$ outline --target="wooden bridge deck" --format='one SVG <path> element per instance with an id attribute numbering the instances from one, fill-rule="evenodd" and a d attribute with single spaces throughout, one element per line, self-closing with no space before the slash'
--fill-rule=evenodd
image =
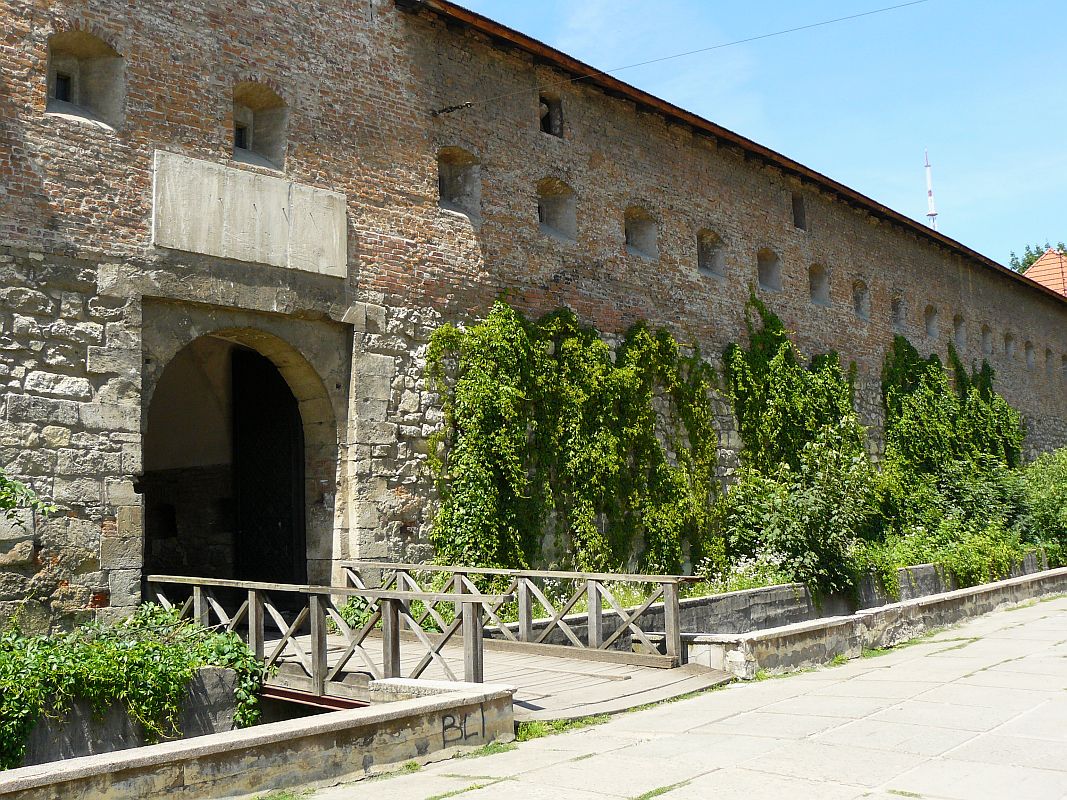
<path id="1" fill-rule="evenodd" d="M 566 647 L 560 647 L 558 655 L 507 648 L 498 650 L 488 641 L 484 653 L 484 682 L 515 686 L 514 709 L 516 721 L 567 719 L 605 713 L 613 713 L 707 689 L 728 681 L 727 674 L 696 665 L 669 669 L 591 659 L 568 656 Z M 442 657 L 457 676 L 463 675 L 463 649 L 461 643 L 448 644 L 442 650 Z M 410 674 L 422 654 L 421 648 L 412 646 L 401 649 L 401 674 Z M 369 672 L 361 671 L 358 656 L 352 658 L 345 667 L 345 683 L 361 683 L 370 678 Z M 345 650 L 344 638 L 331 635 L 328 639 L 328 663 L 332 669 Z M 427 680 L 448 680 L 447 676 L 437 663 L 432 663 L 420 677 Z M 277 682 L 293 686 L 298 684 L 279 676 Z M 293 657 L 282 657 L 282 663 L 293 663 Z M 269 653 L 274 645 L 268 641 L 266 649 Z"/>

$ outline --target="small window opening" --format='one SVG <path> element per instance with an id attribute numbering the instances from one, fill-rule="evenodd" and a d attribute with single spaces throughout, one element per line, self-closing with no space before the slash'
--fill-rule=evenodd
<path id="1" fill-rule="evenodd" d="M 1036 365 L 1036 357 L 1034 345 L 1031 341 L 1026 341 L 1024 345 L 1025 361 L 1028 369 L 1033 370 Z"/>
<path id="2" fill-rule="evenodd" d="M 59 101 L 69 103 L 73 102 L 72 97 L 72 79 L 69 74 L 61 72 L 57 72 L 55 76 L 54 98 Z"/>
<path id="3" fill-rule="evenodd" d="M 891 302 L 891 323 L 896 330 L 901 330 L 905 327 L 906 321 L 906 307 L 903 298 L 899 297 L 894 297 Z"/>
<path id="4" fill-rule="evenodd" d="M 940 334 L 938 312 L 936 307 L 929 305 L 925 308 L 924 316 L 926 336 L 931 339 L 938 339 Z"/>
<path id="5" fill-rule="evenodd" d="M 962 315 L 956 314 L 953 319 L 953 337 L 956 350 L 961 353 L 966 351 L 967 347 L 967 338 L 966 323 Z"/>
<path id="6" fill-rule="evenodd" d="M 1012 359 L 1015 357 L 1016 347 L 1014 336 L 1010 333 L 1006 333 L 1004 336 L 1004 354 L 1008 359 Z"/>
<path id="7" fill-rule="evenodd" d="M 241 82 L 235 86 L 233 96 L 233 147 L 235 160 L 281 170 L 284 166 L 287 146 L 288 109 L 283 99 L 272 89 L 264 84 L 253 82 Z"/>
<path id="8" fill-rule="evenodd" d="M 792 203 L 793 223 L 795 228 L 803 230 L 807 230 L 805 199 L 802 194 L 795 192 L 792 195 Z"/>
<path id="9" fill-rule="evenodd" d="M 558 137 L 563 137 L 563 119 L 561 97 L 545 93 L 541 93 L 539 100 L 540 128 L 542 132 Z"/>
<path id="10" fill-rule="evenodd" d="M 438 152 L 440 207 L 463 214 L 474 221 L 480 217 L 480 165 L 472 154 L 458 147 L 445 147 Z"/>
<path id="11" fill-rule="evenodd" d="M 698 271 L 702 274 L 720 276 L 725 276 L 725 247 L 723 241 L 719 235 L 708 229 L 702 229 L 697 235 L 697 253 Z"/>
<path id="12" fill-rule="evenodd" d="M 864 320 L 869 320 L 871 307 L 869 286 L 862 280 L 856 280 L 853 284 L 853 301 L 854 311 L 857 317 Z"/>
<path id="13" fill-rule="evenodd" d="M 1061 356 L 1061 376 L 1067 381 L 1067 355 L 1063 355 L 1065 356 Z"/>
<path id="14" fill-rule="evenodd" d="M 117 129 L 122 123 L 125 97 L 124 60 L 110 45 L 88 32 L 77 30 L 58 33 L 49 38 L 48 45 L 47 92 L 46 112 L 87 118 Z"/>
<path id="15" fill-rule="evenodd" d="M 1049 378 L 1053 376 L 1055 368 L 1053 350 L 1046 348 L 1045 355 L 1045 362 L 1046 374 Z"/>
<path id="16" fill-rule="evenodd" d="M 577 239 L 576 200 L 574 190 L 563 181 L 553 178 L 546 178 L 537 183 L 538 205 L 538 217 L 540 228 L 543 232 L 570 240 Z"/>
<path id="17" fill-rule="evenodd" d="M 774 291 L 782 290 L 782 273 L 780 260 L 776 253 L 768 248 L 764 248 L 758 251 L 757 256 L 758 284 L 763 288 Z"/>
<path id="18" fill-rule="evenodd" d="M 809 292 L 811 301 L 816 304 L 826 306 L 830 305 L 830 295 L 829 276 L 827 268 L 820 264 L 813 264 L 809 270 Z"/>
<path id="19" fill-rule="evenodd" d="M 632 206 L 626 209 L 624 217 L 624 232 L 627 251 L 633 254 L 653 259 L 658 257 L 657 227 L 654 219 L 644 208 Z"/>
<path id="20" fill-rule="evenodd" d="M 983 355 L 988 356 L 993 356 L 993 338 L 992 331 L 988 325 L 983 325 L 981 329 L 981 344 Z"/>

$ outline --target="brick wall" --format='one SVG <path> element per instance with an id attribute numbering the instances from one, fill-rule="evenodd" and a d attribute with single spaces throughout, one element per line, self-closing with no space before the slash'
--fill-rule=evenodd
<path id="1" fill-rule="evenodd" d="M 309 391 L 302 407 L 327 430 L 305 498 L 326 534 L 313 557 L 328 574 L 330 561 L 349 555 L 424 557 L 434 492 L 425 470 L 426 440 L 441 418 L 437 402 L 421 381 L 426 340 L 439 322 L 479 317 L 500 293 L 534 315 L 565 304 L 611 335 L 644 318 L 713 354 L 744 335 L 743 313 L 760 248 L 774 249 L 784 267 L 781 291 L 759 290 L 809 353 L 835 348 L 859 369 L 858 409 L 879 448 L 878 372 L 894 330 L 889 311 L 894 296 L 906 304 L 902 331 L 921 351 L 945 354 L 957 313 L 967 325 L 964 359 L 982 358 L 981 326 L 990 326 L 1000 391 L 1027 416 L 1029 453 L 1067 442 L 1064 404 L 1067 306 L 943 244 L 855 207 L 824 188 L 588 85 L 562 84 L 563 137 L 543 133 L 538 126 L 538 85 L 558 84 L 566 75 L 425 12 L 404 14 L 389 0 L 332 3 L 274 0 L 265 7 L 151 0 L 124 6 L 102 0 L 12 1 L 0 7 L 0 382 L 0 465 L 59 502 L 61 516 L 5 532 L 0 604 L 33 595 L 43 615 L 135 603 L 141 562 L 141 496 L 134 492 L 151 389 L 175 348 L 220 325 L 231 325 Z M 280 173 L 231 159 L 232 87 L 248 79 L 268 84 L 290 107 L 284 177 L 347 196 L 349 270 L 344 279 L 166 250 L 151 245 L 152 157 L 157 148 L 264 174 Z M 125 122 L 116 130 L 44 111 L 48 37 L 74 28 L 93 32 L 125 58 Z M 463 147 L 480 161 L 481 205 L 478 223 L 438 205 L 436 152 L 443 147 Z M 539 230 L 535 187 L 544 177 L 565 181 L 576 193 L 577 235 L 574 242 Z M 623 242 L 623 214 L 628 206 L 643 206 L 657 223 L 658 258 L 629 254 Z M 706 227 L 721 237 L 726 254 L 721 278 L 698 273 L 696 235 Z M 809 299 L 808 269 L 817 262 L 830 272 L 829 305 Z M 740 446 L 728 417 L 722 418 L 722 465 L 728 471 Z M 860 279 L 870 288 L 870 318 L 855 314 L 851 287 Z M 793 194 L 804 197 L 807 229 L 793 227 Z M 940 335 L 927 338 L 924 309 L 938 308 Z M 469 109 L 432 118 L 431 109 L 483 98 Z M 1017 342 L 1014 359 L 1002 353 L 1005 332 Z M 1035 365 L 1026 365 L 1025 342 L 1033 342 Z M 310 372 L 292 371 L 300 356 Z"/>

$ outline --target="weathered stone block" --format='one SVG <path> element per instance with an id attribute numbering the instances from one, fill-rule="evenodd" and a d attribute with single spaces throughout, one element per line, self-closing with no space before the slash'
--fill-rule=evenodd
<path id="1" fill-rule="evenodd" d="M 35 393 L 76 400 L 85 400 L 91 397 L 92 389 L 88 379 L 38 371 L 29 373 L 25 381 L 24 388 L 27 393 Z"/>
<path id="2" fill-rule="evenodd" d="M 97 474 L 110 475 L 119 473 L 121 461 L 121 453 L 80 450 L 74 449 L 61 449 L 58 455 L 57 468 L 57 474 L 65 476 Z"/>
<path id="3" fill-rule="evenodd" d="M 50 315 L 54 309 L 54 301 L 43 293 L 26 287 L 9 287 L 0 290 L 0 306 L 30 314 L 41 315 Z"/>
<path id="4" fill-rule="evenodd" d="M 127 349 L 110 347 L 89 346 L 86 367 L 89 374 L 115 374 L 131 376 L 138 376 L 141 364 L 141 354 L 139 349 Z"/>
<path id="5" fill-rule="evenodd" d="M 141 601 L 141 592 L 140 588 L 141 574 L 140 569 L 112 569 L 108 575 L 108 583 L 111 596 L 111 605 L 116 607 L 123 606 L 137 606 Z"/>
<path id="6" fill-rule="evenodd" d="M 88 403 L 82 405 L 79 410 L 81 422 L 87 428 L 91 430 L 118 431 L 136 432 L 140 430 L 141 409 L 137 406 L 121 404 Z"/>
<path id="7" fill-rule="evenodd" d="M 66 320 L 58 320 L 49 326 L 49 335 L 54 338 L 82 343 L 90 343 L 97 344 L 102 341 L 104 329 L 102 325 L 94 322 L 73 322 Z"/>
<path id="8" fill-rule="evenodd" d="M 103 499 L 103 484 L 99 479 L 89 478 L 73 478 L 57 477 L 54 484 L 53 495 L 56 502 L 62 505 L 87 506 L 97 506 L 101 504 Z"/>
<path id="9" fill-rule="evenodd" d="M 369 353 L 364 353 L 356 356 L 353 361 L 353 369 L 356 375 L 361 377 L 368 376 L 384 376 L 392 379 L 396 373 L 396 359 L 392 356 L 380 355 Z"/>
<path id="10" fill-rule="evenodd" d="M 67 428 L 56 426 L 45 426 L 41 432 L 41 439 L 45 446 L 57 449 L 69 446 L 71 439 L 71 431 Z"/>
<path id="11" fill-rule="evenodd" d="M 105 482 L 105 493 L 107 504 L 115 507 L 124 506 L 132 506 L 141 504 L 141 497 L 134 489 L 134 485 L 132 481 L 123 479 L 107 479 Z"/>
<path id="12" fill-rule="evenodd" d="M 9 396 L 7 403 L 7 415 L 9 420 L 16 421 L 26 421 L 48 423 L 73 427 L 79 422 L 78 403 L 68 400 L 62 400 L 38 397 L 27 395 Z"/>
<path id="13" fill-rule="evenodd" d="M 22 540 L 15 543 L 5 550 L 0 544 L 0 569 L 9 569 L 13 567 L 20 567 L 28 565 L 32 563 L 34 554 L 34 546 L 32 541 L 28 540 Z"/>
<path id="14" fill-rule="evenodd" d="M 128 537 L 108 536 L 101 539 L 100 548 L 100 566 L 105 570 L 128 569 L 139 569 L 143 562 L 142 538 L 138 537 Z"/>

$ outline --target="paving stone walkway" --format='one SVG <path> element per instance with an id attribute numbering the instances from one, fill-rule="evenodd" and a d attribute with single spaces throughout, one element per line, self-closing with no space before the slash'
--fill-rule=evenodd
<path id="1" fill-rule="evenodd" d="M 1067 798 L 1067 597 L 984 616 L 909 646 L 835 667 L 787 677 L 731 686 L 682 701 L 622 715 L 602 725 L 528 742 L 496 755 L 439 762 L 409 774 L 333 787 L 310 795 L 313 800 L 421 800 L 444 797 L 573 800 L 662 797 L 669 800 L 787 798 L 898 800 L 902 797 L 1034 800 Z"/>

